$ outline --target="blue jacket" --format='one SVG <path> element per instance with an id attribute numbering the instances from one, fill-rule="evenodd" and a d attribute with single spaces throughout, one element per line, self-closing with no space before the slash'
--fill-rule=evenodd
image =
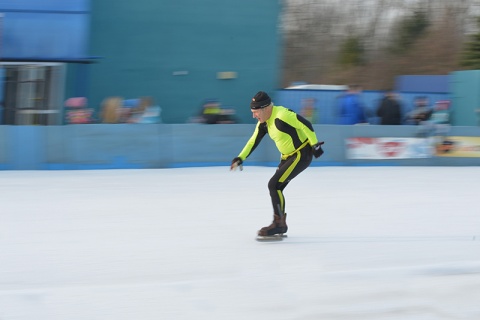
<path id="1" fill-rule="evenodd" d="M 339 109 L 339 119 L 338 124 L 345 125 L 350 125 L 359 123 L 363 123 L 367 122 L 366 119 L 363 106 L 358 95 L 358 94 L 347 93 L 347 94 L 340 98 Z"/>

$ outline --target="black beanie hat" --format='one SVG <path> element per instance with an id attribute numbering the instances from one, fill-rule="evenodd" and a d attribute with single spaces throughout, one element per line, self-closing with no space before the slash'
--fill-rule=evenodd
<path id="1" fill-rule="evenodd" d="M 250 104 L 250 108 L 253 109 L 261 109 L 266 107 L 270 105 L 271 103 L 271 99 L 266 92 L 260 91 L 259 91 L 253 98 Z"/>

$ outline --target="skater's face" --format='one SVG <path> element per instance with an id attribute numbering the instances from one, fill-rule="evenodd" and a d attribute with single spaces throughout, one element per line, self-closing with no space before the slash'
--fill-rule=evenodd
<path id="1" fill-rule="evenodd" d="M 270 117 L 272 113 L 272 107 L 270 104 L 270 106 L 260 109 L 251 109 L 253 118 L 255 118 L 261 123 L 262 123 L 268 120 Z"/>

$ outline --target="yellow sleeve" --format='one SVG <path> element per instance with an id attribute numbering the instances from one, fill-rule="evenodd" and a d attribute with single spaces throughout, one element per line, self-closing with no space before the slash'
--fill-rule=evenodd
<path id="1" fill-rule="evenodd" d="M 258 122 L 253 133 L 249 140 L 247 142 L 243 149 L 238 156 L 239 157 L 243 160 L 245 160 L 256 148 L 259 144 L 260 142 L 267 132 L 267 130 L 265 124 L 261 124 L 262 123 Z"/>
<path id="2" fill-rule="evenodd" d="M 302 116 L 292 111 L 287 109 L 287 116 L 283 118 L 284 121 L 293 127 L 297 129 L 303 133 L 308 140 L 310 145 L 312 146 L 317 143 L 318 143 L 318 139 L 311 123 L 306 119 Z"/>

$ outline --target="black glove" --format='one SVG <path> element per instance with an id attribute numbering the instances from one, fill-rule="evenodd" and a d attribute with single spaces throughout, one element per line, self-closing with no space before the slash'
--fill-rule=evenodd
<path id="1" fill-rule="evenodd" d="M 243 169 L 243 160 L 239 157 L 235 157 L 232 161 L 231 165 L 230 170 L 235 171 L 237 168 L 237 166 L 240 170 L 241 172 Z"/>
<path id="2" fill-rule="evenodd" d="M 323 142 L 319 142 L 312 146 L 312 152 L 315 158 L 319 158 L 324 152 L 321 146 L 325 143 L 322 141 Z"/>

